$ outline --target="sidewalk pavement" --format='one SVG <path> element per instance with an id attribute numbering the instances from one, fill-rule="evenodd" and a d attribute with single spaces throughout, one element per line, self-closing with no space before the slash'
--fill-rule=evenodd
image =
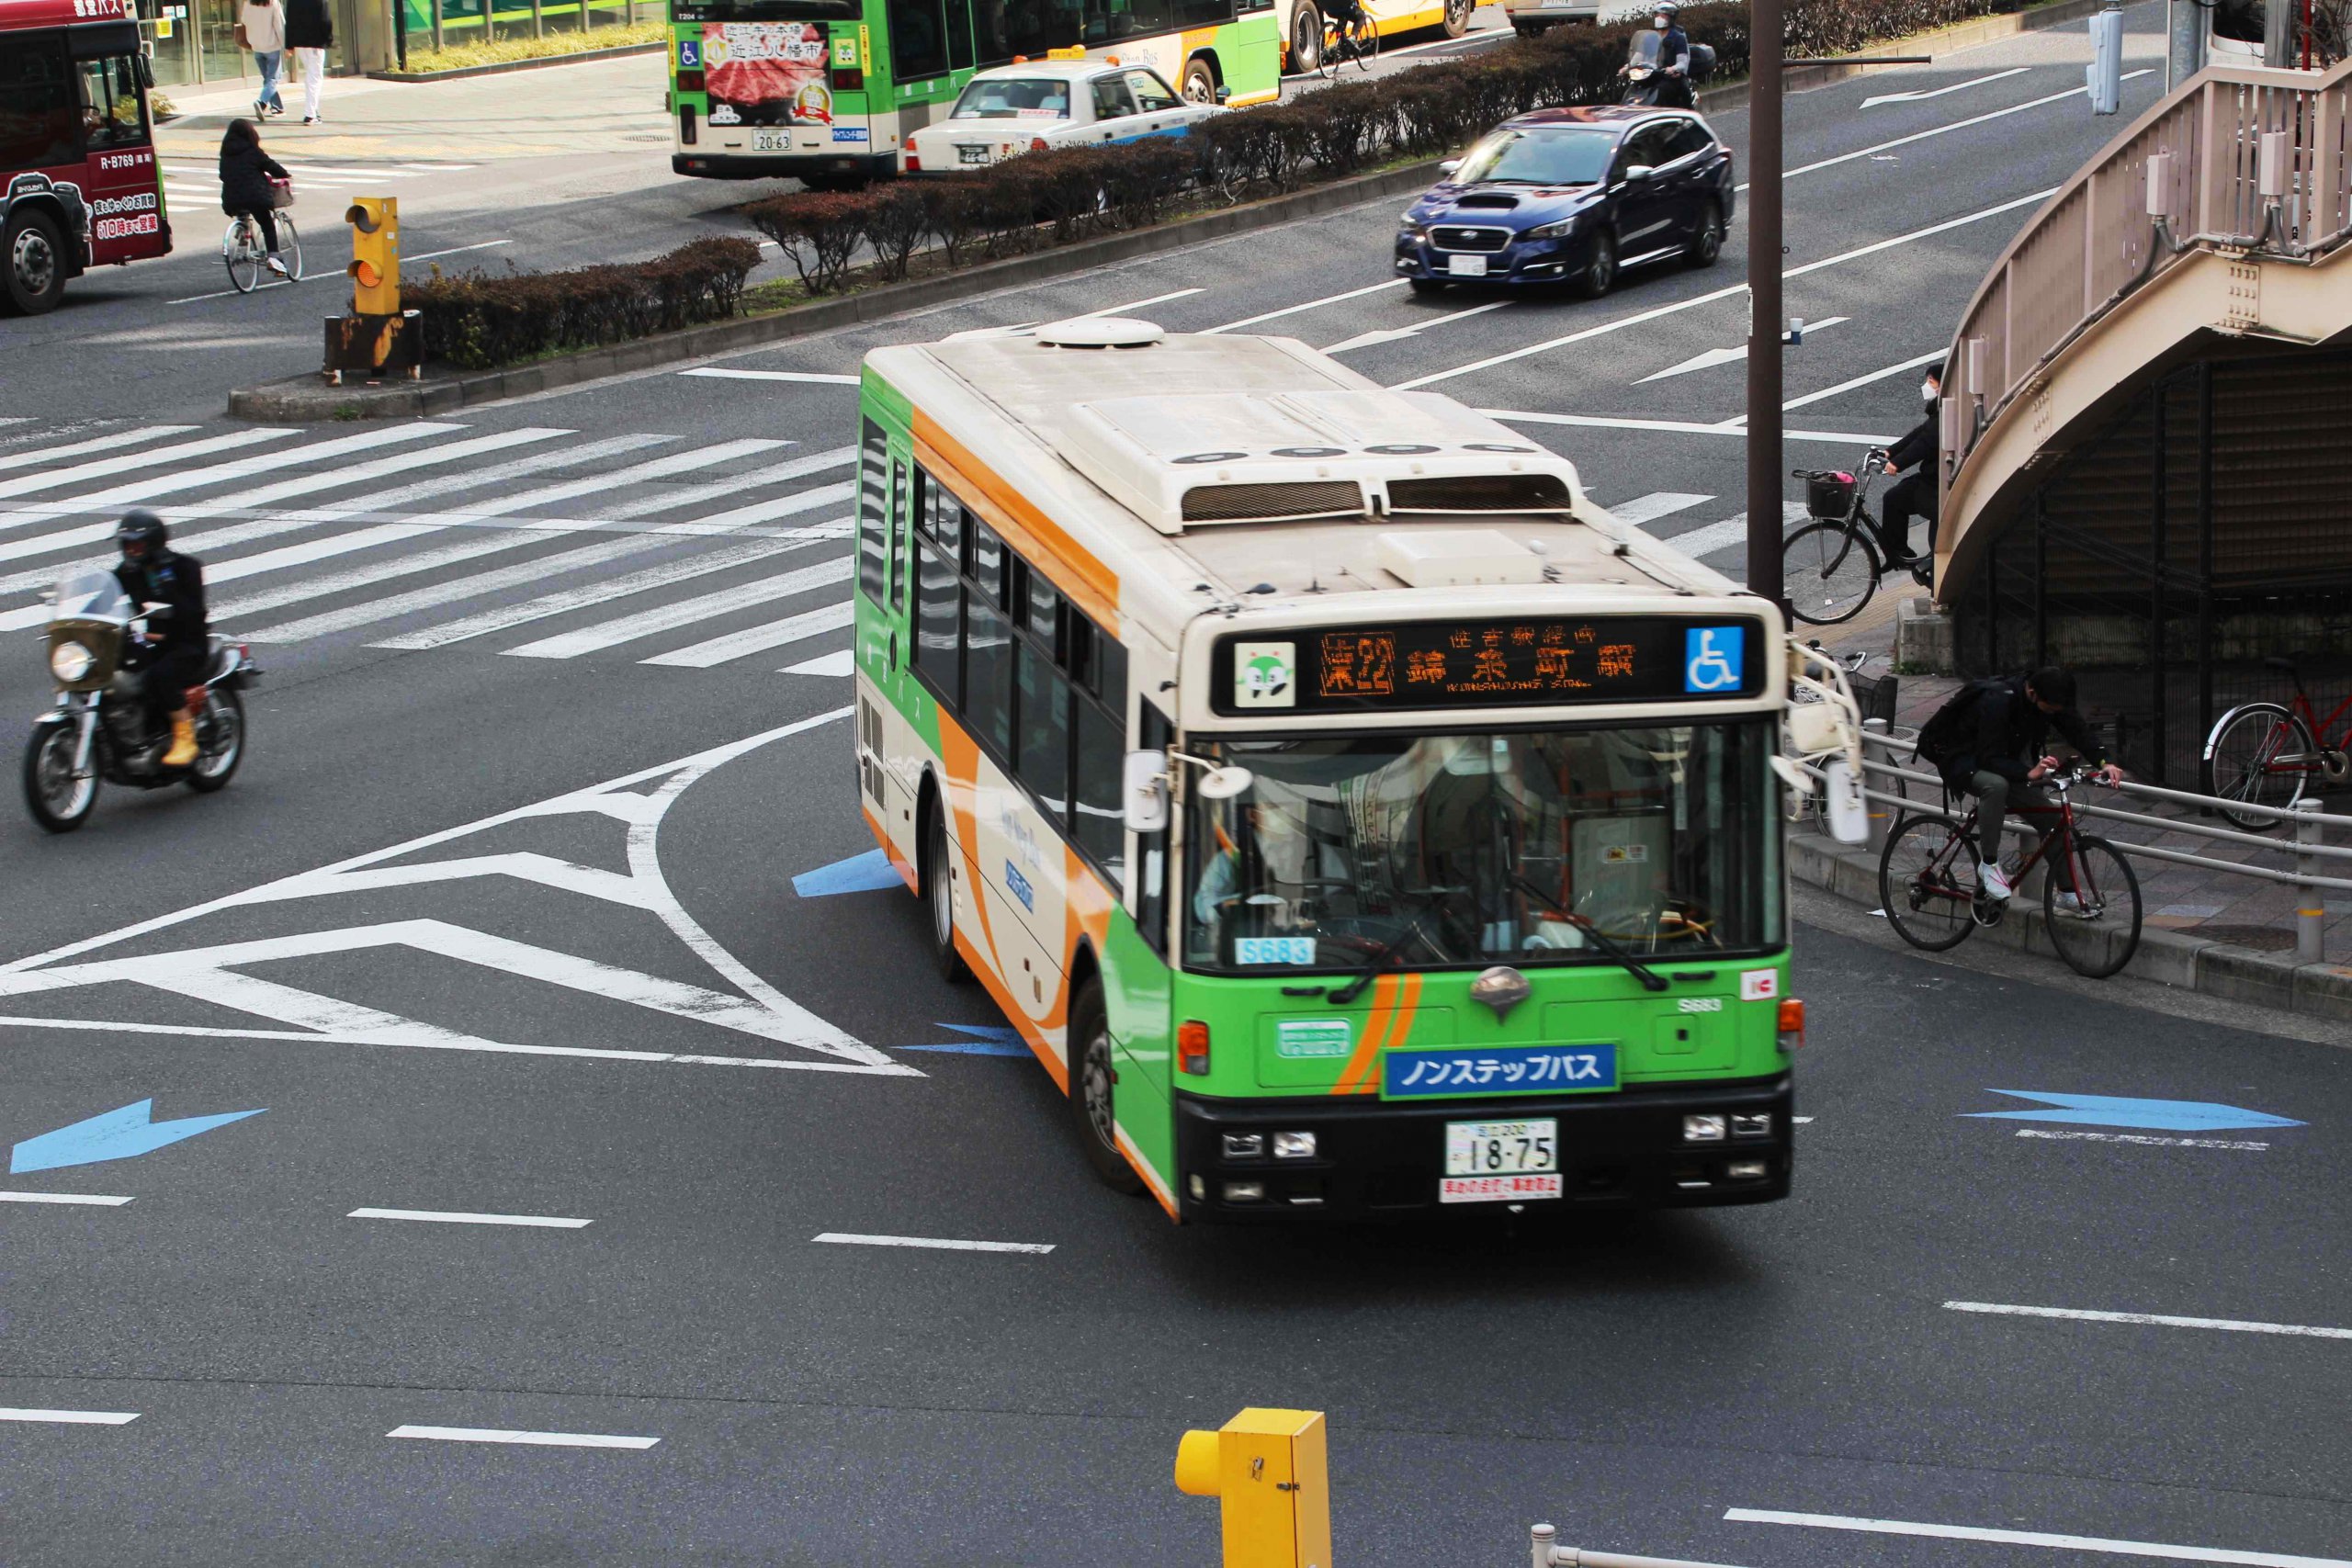
<path id="1" fill-rule="evenodd" d="M 2291 964 L 2301 896 L 2290 886 L 2135 857 L 2130 863 L 2140 883 L 2146 942 L 2161 931 Z M 1819 640 L 1832 653 L 1870 655 L 1859 680 L 1883 678 L 1892 669 L 1894 601 L 1925 594 L 1914 585 L 1891 578 L 1861 616 L 1845 627 L 1823 628 Z M 2089 830 L 2120 842 L 2134 842 L 2211 859 L 2285 870 L 2293 867 L 2284 828 L 2265 835 L 2279 844 L 2268 850 L 2094 818 Z M 1899 675 L 1892 732 L 1913 734 L 1963 682 L 1951 677 Z M 2352 983 L 2352 895 L 2334 893 L 2324 897 L 2325 966 Z M 2091 789 L 2075 799 L 2095 806 L 2109 805 L 2146 816 L 2192 819 L 2189 808 Z M 2321 797 L 2323 812 L 2352 816 L 2352 787 L 2339 787 Z M 1863 882 L 1841 882 L 1836 889 L 1876 902 L 1875 852 L 1870 852 L 1871 877 Z M 1936 787 L 1912 784 L 1904 792 L 1922 810 L 1939 810 L 1942 796 Z M 2322 863 L 2323 874 L 2352 878 L 2352 863 L 2333 861 Z M 2338 829 L 2324 836 L 2330 844 L 2352 843 L 2352 835 Z M 2231 829 L 2225 818 L 2192 818 L 2206 826 Z M 2352 1016 L 2352 985 L 2346 985 L 2345 1016 Z M 1884 788 L 1900 781 L 1872 780 L 1872 787 Z M 2187 984 L 2160 969 L 2154 976 Z"/>

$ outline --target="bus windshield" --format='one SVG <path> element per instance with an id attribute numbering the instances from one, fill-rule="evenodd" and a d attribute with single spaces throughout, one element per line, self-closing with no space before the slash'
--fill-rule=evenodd
<path id="1" fill-rule="evenodd" d="M 953 119 L 996 118 L 1069 118 L 1071 86 L 1067 80 L 1053 78 L 980 78 L 967 85 L 950 115 Z"/>
<path id="2" fill-rule="evenodd" d="M 1300 739 L 1193 741 L 1204 757 L 1249 769 L 1254 783 L 1239 798 L 1214 802 L 1191 792 L 1184 953 L 1187 968 L 1261 975 L 1312 970 L 1614 962 L 1607 947 L 1649 960 L 1762 953 L 1783 940 L 1777 808 L 1768 760 L 1778 742 L 1774 724 L 1763 717 L 1706 724 L 1436 735 L 1316 735 Z"/>
<path id="3" fill-rule="evenodd" d="M 1606 175 L 1617 141 L 1612 130 L 1593 128 L 1536 129 L 1498 130 L 1472 151 L 1450 177 L 1453 184 L 1494 183 L 1552 186 L 1597 184 Z"/>

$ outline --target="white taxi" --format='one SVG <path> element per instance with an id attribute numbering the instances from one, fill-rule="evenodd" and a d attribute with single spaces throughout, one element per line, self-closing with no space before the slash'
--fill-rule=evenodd
<path id="1" fill-rule="evenodd" d="M 944 118 L 914 131 L 906 141 L 903 168 L 911 175 L 941 175 L 983 167 L 1019 153 L 1061 146 L 1134 141 L 1147 137 L 1186 134 L 1194 122 L 1224 111 L 1219 104 L 1189 102 L 1153 70 L 1108 59 L 1028 62 L 982 71 L 973 77 Z"/>

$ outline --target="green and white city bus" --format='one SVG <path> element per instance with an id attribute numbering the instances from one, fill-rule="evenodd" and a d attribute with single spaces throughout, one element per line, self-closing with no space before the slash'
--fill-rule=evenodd
<path id="1" fill-rule="evenodd" d="M 1029 59 L 1102 58 L 1152 69 L 1191 100 L 1240 106 L 1274 99 L 1279 91 L 1281 28 L 1272 0 L 670 0 L 673 171 L 719 179 L 796 176 L 812 188 L 842 188 L 897 174 L 906 137 L 948 112 L 975 71 Z"/>
<path id="2" fill-rule="evenodd" d="M 928 910 L 927 934 L 944 972 L 976 976 L 1068 1094 L 1078 1137 L 1098 1172 L 1185 1220 L 1405 1213 L 1443 1204 L 1689 1205 L 1767 1201 L 1791 1190 L 1792 1058 L 1804 1012 L 1789 993 L 1781 726 L 1849 750 L 1852 706 L 1842 687 L 1796 682 L 1826 701 L 1790 711 L 1792 656 L 1775 608 L 1588 502 L 1570 462 L 1439 395 L 1390 392 L 1292 339 L 1165 333 L 1145 322 L 1089 319 L 873 351 L 864 364 L 855 650 L 857 788 L 869 827 Z"/>

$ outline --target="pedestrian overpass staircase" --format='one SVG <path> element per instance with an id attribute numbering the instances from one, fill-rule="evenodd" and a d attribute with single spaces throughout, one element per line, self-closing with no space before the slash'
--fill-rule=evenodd
<path id="1" fill-rule="evenodd" d="M 1991 542 L 2038 501 L 2041 480 L 2170 370 L 2199 360 L 2229 370 L 2245 395 L 2213 403 L 2214 418 L 2277 433 L 2256 461 L 2274 463 L 2272 502 L 2248 526 L 2277 533 L 2280 566 L 2291 561 L 2314 525 L 2345 528 L 2352 502 L 2295 481 L 2298 413 L 2341 381 L 2313 376 L 2307 395 L 2296 390 L 2304 374 L 2352 344 L 2352 61 L 2322 73 L 2222 65 L 2200 72 L 2132 124 L 2040 209 L 1990 271 L 1963 314 L 1947 361 L 1940 432 L 1942 493 L 1935 598 L 1951 603 L 1982 568 Z M 2259 571 L 2265 541 L 2243 535 L 2232 543 L 2240 568 Z M 2120 540 L 2146 526 L 2116 517 Z M 2260 438 L 2234 449 L 2259 455 Z"/>

